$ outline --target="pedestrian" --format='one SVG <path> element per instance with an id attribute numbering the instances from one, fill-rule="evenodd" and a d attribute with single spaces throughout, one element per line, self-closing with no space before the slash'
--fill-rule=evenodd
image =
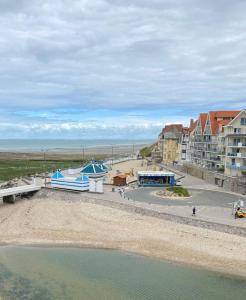
<path id="1" fill-rule="evenodd" d="M 197 208 L 193 207 L 192 212 L 192 216 L 195 216 L 196 214 L 196 209 Z"/>

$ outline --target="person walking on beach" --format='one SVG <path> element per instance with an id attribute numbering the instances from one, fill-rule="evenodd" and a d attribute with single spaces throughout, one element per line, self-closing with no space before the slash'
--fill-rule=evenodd
<path id="1" fill-rule="evenodd" d="M 196 209 L 197 208 L 193 207 L 192 212 L 192 216 L 195 216 L 196 214 Z"/>

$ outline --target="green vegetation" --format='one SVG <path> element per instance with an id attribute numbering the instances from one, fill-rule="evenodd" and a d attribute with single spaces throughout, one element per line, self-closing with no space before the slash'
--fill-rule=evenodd
<path id="1" fill-rule="evenodd" d="M 150 147 L 146 147 L 142 149 L 141 148 L 140 153 L 142 157 L 150 157 L 151 155 L 151 148 Z"/>
<path id="2" fill-rule="evenodd" d="M 153 145 L 145 147 L 144 148 L 140 150 L 140 155 L 143 157 L 150 157 L 151 155 L 151 153 L 154 148 L 156 144 L 153 144 Z"/>
<path id="3" fill-rule="evenodd" d="M 81 166 L 82 164 L 81 160 L 63 160 L 65 161 L 60 160 L 54 161 L 56 160 L 49 160 L 45 161 L 41 160 L 0 160 L 0 181 L 6 181 L 23 176 L 33 175 L 42 173 L 55 171 L 57 169 L 63 169 L 77 167 Z"/>
<path id="4" fill-rule="evenodd" d="M 189 197 L 190 195 L 187 189 L 182 187 L 167 187 L 167 190 L 171 192 L 172 192 L 178 196 L 185 197 Z"/>

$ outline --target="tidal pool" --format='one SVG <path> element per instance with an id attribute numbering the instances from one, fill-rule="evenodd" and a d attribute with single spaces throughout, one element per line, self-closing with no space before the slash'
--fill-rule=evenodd
<path id="1" fill-rule="evenodd" d="M 179 265 L 117 251 L 88 249 L 12 247 L 0 247 L 0 299 L 38 299 L 42 300 L 51 299 L 83 299 L 87 300 L 94 299 L 166 299 L 209 300 L 213 299 L 220 300 L 233 299 L 237 300 L 245 299 L 246 291 L 246 280 L 207 271 Z"/>

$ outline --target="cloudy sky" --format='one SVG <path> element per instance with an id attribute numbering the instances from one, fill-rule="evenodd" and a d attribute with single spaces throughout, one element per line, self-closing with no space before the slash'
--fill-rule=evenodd
<path id="1" fill-rule="evenodd" d="M 180 121 L 188 124 L 190 116 L 195 118 L 200 111 L 223 109 L 241 109 L 246 107 L 246 1 L 233 0 L 62 0 L 0 0 L 0 138 L 48 137 L 87 138 L 112 138 L 120 136 L 126 138 L 155 138 L 164 123 L 176 122 Z"/>

